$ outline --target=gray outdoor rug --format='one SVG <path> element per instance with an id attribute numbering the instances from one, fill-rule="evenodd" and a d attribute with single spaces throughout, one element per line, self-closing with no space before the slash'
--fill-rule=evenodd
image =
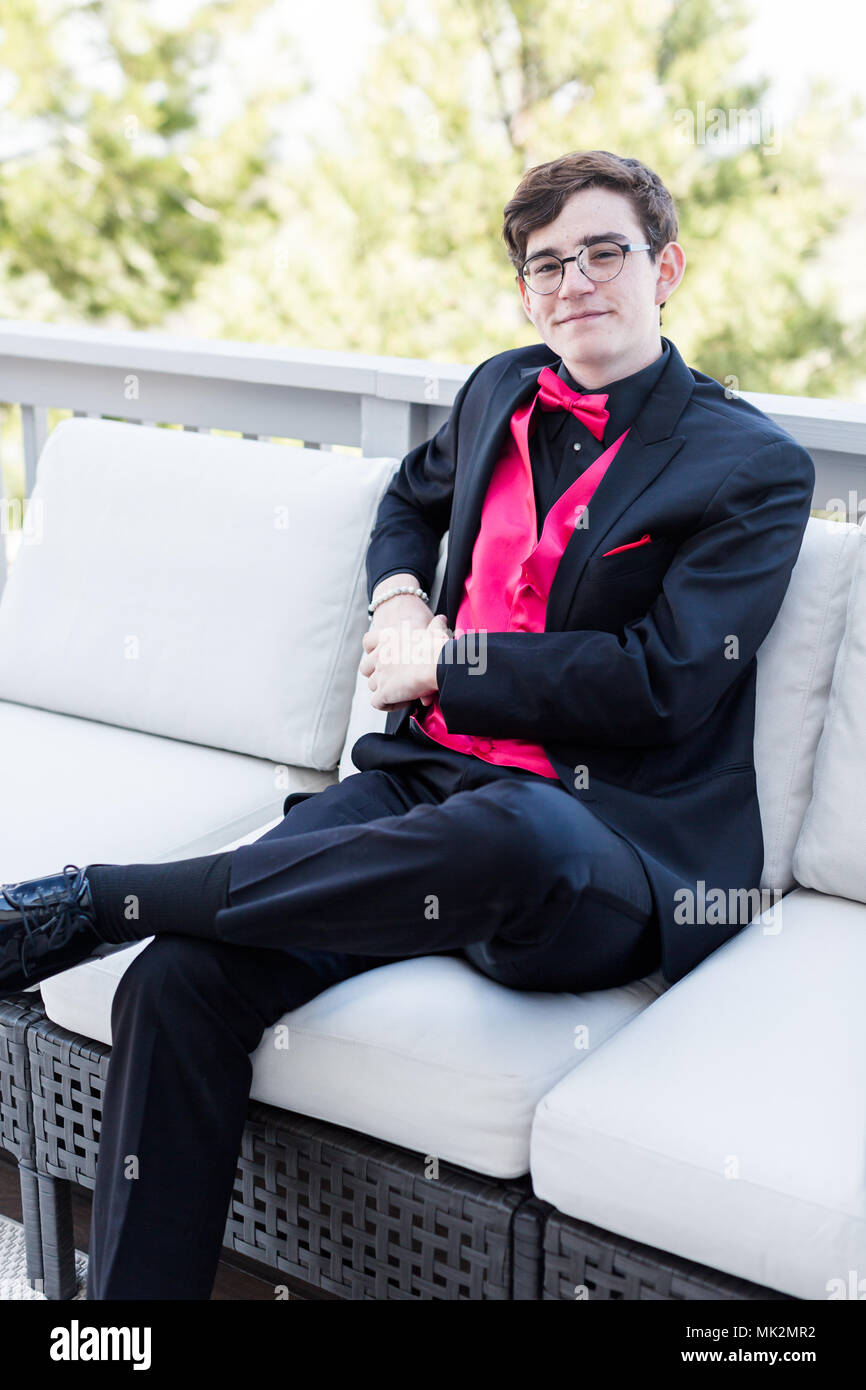
<path id="1" fill-rule="evenodd" d="M 45 1296 L 41 1289 L 32 1287 L 27 1281 L 26 1272 L 24 1229 L 22 1225 L 4 1216 L 0 1216 L 0 1301 L 21 1300 L 45 1300 Z M 76 1300 L 85 1300 L 85 1285 L 88 1255 L 75 1251 L 76 1272 L 79 1280 L 79 1289 L 75 1296 Z"/>

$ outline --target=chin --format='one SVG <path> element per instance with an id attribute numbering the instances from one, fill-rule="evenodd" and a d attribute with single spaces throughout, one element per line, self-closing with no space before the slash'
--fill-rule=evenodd
<path id="1" fill-rule="evenodd" d="M 617 345 L 606 334 L 603 340 L 600 334 L 590 339 L 589 333 L 585 336 L 579 334 L 571 337 L 560 337 L 557 351 L 562 355 L 570 356 L 583 361 L 590 361 L 602 358 L 606 359 L 617 352 Z M 589 332 L 595 334 L 597 330 L 593 329 Z"/>

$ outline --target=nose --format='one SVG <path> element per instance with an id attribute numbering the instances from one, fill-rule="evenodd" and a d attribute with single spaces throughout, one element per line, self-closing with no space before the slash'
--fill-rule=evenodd
<path id="1" fill-rule="evenodd" d="M 558 297 L 567 298 L 575 289 L 586 292 L 594 291 L 595 283 L 579 269 L 576 261 L 570 261 L 563 266 L 563 279 L 558 291 Z"/>

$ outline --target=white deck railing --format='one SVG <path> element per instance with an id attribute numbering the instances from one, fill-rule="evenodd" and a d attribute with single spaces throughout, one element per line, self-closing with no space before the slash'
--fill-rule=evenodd
<path id="1" fill-rule="evenodd" d="M 20 434 L 12 412 L 12 430 L 0 442 L 4 531 L 8 529 L 11 466 L 22 472 L 25 497 L 31 495 L 39 454 L 49 429 L 66 414 L 181 426 L 187 429 L 232 431 L 253 439 L 277 439 L 310 447 L 333 446 L 400 458 L 439 429 L 472 365 L 190 338 L 159 332 L 124 331 L 0 319 L 0 400 L 20 410 Z M 743 392 L 742 396 L 776 420 L 810 451 L 816 466 L 815 510 L 859 521 L 866 511 L 866 404 L 840 400 Z M 0 588 L 5 580 L 5 547 L 0 543 Z"/>

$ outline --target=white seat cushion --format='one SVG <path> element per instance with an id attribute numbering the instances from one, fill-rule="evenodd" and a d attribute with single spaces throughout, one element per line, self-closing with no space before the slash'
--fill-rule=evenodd
<path id="1" fill-rule="evenodd" d="M 68 419 L 52 430 L 42 451 L 29 510 L 39 523 L 38 543 L 22 544 L 0 602 L 0 698 L 296 766 L 335 770 L 345 738 L 365 618 L 365 556 L 377 509 L 397 462 L 102 420 Z"/>
<path id="2" fill-rule="evenodd" d="M 760 887 L 786 892 L 796 883 L 792 855 L 811 793 L 815 755 L 827 706 L 833 667 L 844 627 L 847 599 L 855 561 L 862 542 L 857 526 L 810 517 L 786 594 L 773 626 L 757 653 L 754 756 L 764 844 L 764 864 Z"/>
<path id="3" fill-rule="evenodd" d="M 344 1126 L 489 1175 L 508 1178 L 528 1172 L 530 1126 L 538 1100 L 555 1082 L 647 1006 L 666 985 L 659 973 L 631 985 L 582 995 L 515 992 L 492 981 L 460 957 L 429 956 L 391 962 L 332 986 L 267 1029 L 253 1057 L 252 1098 Z M 60 1026 L 111 1044 L 111 1004 L 119 978 L 146 941 L 107 957 L 90 961 L 41 983 L 47 1015 Z"/>
<path id="4" fill-rule="evenodd" d="M 829 1281 L 866 1271 L 866 1015 L 863 1002 L 866 967 L 866 907 L 799 888 L 782 899 L 768 925 L 756 918 L 543 1097 L 532 1129 L 531 1168 L 534 1191 L 565 1213 L 680 1256 L 804 1299 L 826 1299 Z"/>
<path id="5" fill-rule="evenodd" d="M 824 726 L 815 760 L 813 792 L 794 851 L 794 869 L 798 882 L 821 891 L 866 903 L 866 857 L 863 840 L 863 827 L 866 822 L 866 694 L 866 531 L 860 530 L 856 569 L 850 591 L 845 631 L 835 667 Z"/>
<path id="6" fill-rule="evenodd" d="M 217 852 L 229 840 L 281 815 L 283 798 L 289 791 L 318 790 L 335 779 L 332 773 L 276 766 L 271 762 L 20 705 L 0 701 L 0 745 L 3 768 L 3 795 L 0 799 L 0 882 L 13 882 L 60 871 L 66 863 L 141 863 L 180 859 Z"/>

